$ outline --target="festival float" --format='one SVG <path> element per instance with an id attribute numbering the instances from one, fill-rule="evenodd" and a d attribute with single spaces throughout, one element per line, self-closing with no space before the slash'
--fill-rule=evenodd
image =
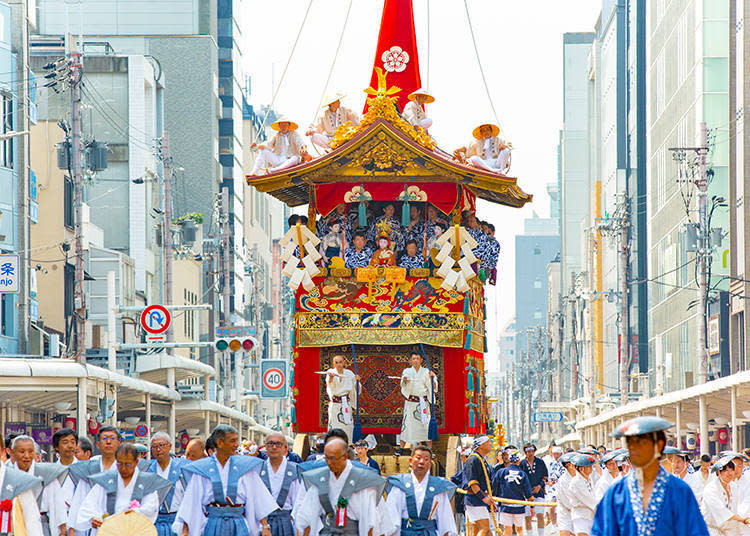
<path id="1" fill-rule="evenodd" d="M 533 198 L 519 188 L 516 178 L 473 165 L 459 151 L 453 154 L 441 150 L 427 131 L 406 121 L 401 114 L 410 94 L 421 86 L 411 0 L 386 0 L 365 111 L 358 124 L 348 121 L 338 127 L 325 154 L 290 167 L 245 177 L 249 185 L 293 207 L 307 206 L 307 225 L 293 225 L 282 240 L 284 272 L 295 295 L 291 384 L 294 404 L 293 431 L 311 435 L 328 429 L 328 400 L 323 372 L 330 367 L 333 356 L 343 355 L 346 368 L 356 372 L 360 379 L 354 412 L 355 434 L 388 434 L 387 443 L 394 445 L 401 430 L 404 404 L 399 379 L 413 350 L 421 352 L 429 369 L 436 374 L 439 387 L 430 400 L 442 446 L 449 435 L 485 433 L 489 417 L 485 393 L 484 354 L 487 350 L 485 292 L 490 274 L 477 255 L 476 235 L 465 226 L 466 215 L 475 214 L 478 198 L 514 210 L 522 207 Z M 394 220 L 404 228 L 414 212 L 424 219 L 420 267 L 404 268 L 387 263 L 348 268 L 341 254 L 328 257 L 322 249 L 318 226 L 339 212 L 341 224 L 332 229 L 341 236 L 340 253 L 357 228 L 374 229 L 373 208 L 386 205 L 397 207 L 369 236 L 391 235 L 388 222 Z M 427 237 L 428 213 L 443 223 L 440 236 Z"/>

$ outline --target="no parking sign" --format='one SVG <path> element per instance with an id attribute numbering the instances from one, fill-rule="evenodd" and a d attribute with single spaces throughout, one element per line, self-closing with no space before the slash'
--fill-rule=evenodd
<path id="1" fill-rule="evenodd" d="M 286 368 L 287 364 L 285 360 L 263 360 L 261 363 L 261 398 L 285 398 L 288 396 Z"/>

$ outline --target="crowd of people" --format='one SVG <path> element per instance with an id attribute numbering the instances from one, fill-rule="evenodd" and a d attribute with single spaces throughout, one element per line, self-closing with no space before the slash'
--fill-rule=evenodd
<path id="1" fill-rule="evenodd" d="M 402 208 L 400 202 L 388 202 L 375 203 L 365 202 L 364 222 L 360 219 L 358 203 L 340 204 L 326 217 L 320 217 L 316 224 L 316 233 L 320 240 L 319 250 L 322 266 L 329 267 L 335 257 L 342 259 L 346 268 L 354 269 L 367 266 L 397 266 L 409 269 L 418 268 L 432 268 L 436 266 L 435 257 L 439 250 L 436 243 L 438 239 L 449 227 L 448 218 L 430 203 L 411 203 L 409 207 L 410 217 L 406 225 L 394 215 Z M 494 224 L 478 220 L 472 212 L 465 211 L 462 218 L 462 224 L 478 244 L 472 251 L 492 284 L 495 280 L 500 245 L 495 236 Z M 307 225 L 307 216 L 291 215 L 288 221 L 290 228 L 298 222 Z"/>
<path id="2" fill-rule="evenodd" d="M 254 143 L 250 147 L 260 151 L 254 165 L 251 176 L 276 172 L 295 166 L 312 159 L 303 136 L 298 132 L 299 124 L 287 117 L 282 117 L 272 123 L 271 128 L 277 132 L 266 142 L 260 144 Z M 504 174 L 509 171 L 512 145 L 500 137 L 499 125 L 489 122 L 478 125 L 472 132 L 474 140 L 466 146 L 456 149 L 452 157 L 460 162 L 489 172 Z M 305 132 L 313 146 L 324 154 L 330 151 L 331 143 L 338 128 L 347 123 L 353 126 L 360 125 L 360 116 L 348 107 L 341 105 L 344 95 L 336 93 L 324 98 L 322 111 Z M 409 102 L 404 108 L 401 117 L 415 128 L 423 130 L 427 135 L 434 122 L 425 113 L 425 105 L 435 101 L 434 97 L 421 88 L 408 95 Z M 439 151 L 445 156 L 451 155 Z"/>
<path id="3" fill-rule="evenodd" d="M 564 536 L 659 535 L 693 535 L 732 536 L 750 535 L 750 448 L 742 452 L 724 451 L 714 456 L 702 455 L 691 463 L 690 453 L 667 445 L 664 431 L 672 424 L 661 419 L 646 417 L 624 423 L 613 435 L 626 438 L 627 447 L 611 450 L 591 445 L 575 450 L 552 446 L 547 457 L 537 458 L 534 444 L 523 445 L 522 452 L 512 444 L 493 453 L 489 437 L 475 438 L 474 446 L 461 452 L 463 469 L 451 479 L 469 493 L 456 504 L 456 511 L 466 516 L 470 534 L 493 530 L 494 523 L 504 535 L 532 533 L 534 519 L 538 536 L 543 536 L 546 526 L 551 526 L 552 533 Z"/>

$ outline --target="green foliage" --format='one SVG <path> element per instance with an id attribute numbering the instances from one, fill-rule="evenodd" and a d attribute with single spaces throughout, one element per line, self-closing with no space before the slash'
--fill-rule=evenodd
<path id="1" fill-rule="evenodd" d="M 203 223 L 203 214 L 199 212 L 194 212 L 190 213 L 187 213 L 174 220 L 173 223 L 178 225 L 190 220 L 199 225 Z"/>

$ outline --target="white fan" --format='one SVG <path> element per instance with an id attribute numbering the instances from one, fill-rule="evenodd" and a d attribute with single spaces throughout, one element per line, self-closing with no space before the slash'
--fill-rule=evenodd
<path id="1" fill-rule="evenodd" d="M 157 531 L 153 523 L 143 514 L 136 512 L 131 512 L 127 513 L 123 512 L 106 518 L 97 532 L 97 536 L 157 536 Z"/>

